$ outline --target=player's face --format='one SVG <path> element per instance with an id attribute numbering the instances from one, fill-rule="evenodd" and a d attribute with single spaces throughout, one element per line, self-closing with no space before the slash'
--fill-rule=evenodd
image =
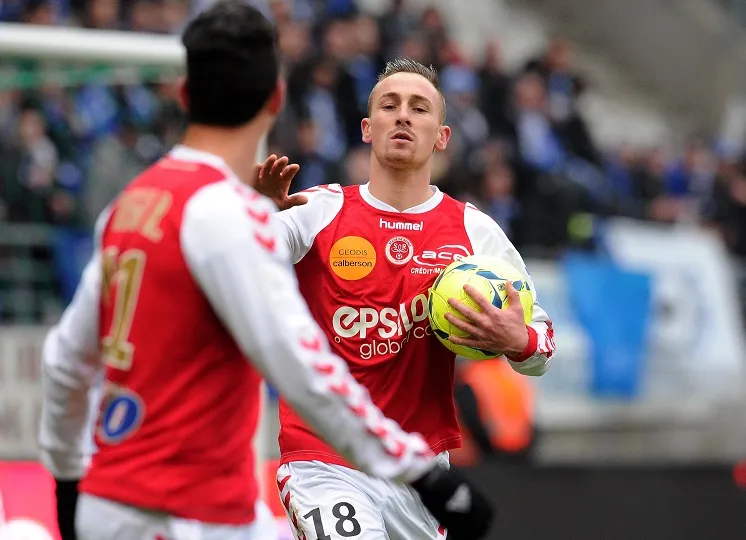
<path id="1" fill-rule="evenodd" d="M 442 104 L 440 95 L 436 88 L 422 76 L 411 73 L 397 73 L 383 80 L 374 88 L 371 99 L 371 117 L 363 119 L 361 126 L 363 141 L 372 145 L 372 150 L 377 160 L 383 164 L 397 169 L 420 168 L 431 159 L 434 150 L 445 150 L 451 129 L 441 124 Z"/>

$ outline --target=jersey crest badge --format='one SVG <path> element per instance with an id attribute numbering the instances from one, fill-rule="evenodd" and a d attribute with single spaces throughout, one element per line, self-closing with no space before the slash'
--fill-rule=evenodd
<path id="1" fill-rule="evenodd" d="M 397 236 L 390 239 L 387 243 L 385 249 L 385 253 L 388 260 L 395 265 L 403 265 L 409 262 L 413 256 L 414 252 L 414 248 L 410 240 L 402 236 Z"/>

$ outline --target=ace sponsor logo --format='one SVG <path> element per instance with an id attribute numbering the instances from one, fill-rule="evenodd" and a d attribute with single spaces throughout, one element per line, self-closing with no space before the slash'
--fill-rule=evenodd
<path id="1" fill-rule="evenodd" d="M 424 250 L 412 258 L 415 265 L 411 269 L 411 274 L 422 274 L 426 275 L 433 274 L 438 274 L 444 268 L 453 262 L 463 259 L 471 254 L 465 246 L 457 244 L 446 244 L 431 250 Z"/>
<path id="2" fill-rule="evenodd" d="M 433 250 L 425 250 L 414 257 L 414 262 L 421 266 L 437 267 L 436 266 L 444 267 L 452 262 L 463 258 L 470 255 L 466 247 L 456 244 L 445 244 Z"/>

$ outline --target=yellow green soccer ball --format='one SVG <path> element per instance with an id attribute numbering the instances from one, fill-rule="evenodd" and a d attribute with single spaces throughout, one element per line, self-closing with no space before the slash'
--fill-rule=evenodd
<path id="1" fill-rule="evenodd" d="M 479 312 L 479 307 L 466 293 L 463 288 L 465 284 L 469 284 L 483 294 L 492 304 L 501 309 L 508 306 L 505 282 L 511 281 L 514 288 L 518 291 L 526 324 L 532 320 L 534 299 L 532 289 L 527 277 L 524 273 L 502 259 L 489 256 L 469 256 L 452 263 L 441 272 L 429 292 L 429 320 L 434 333 L 443 345 L 460 356 L 474 360 L 483 360 L 502 356 L 500 352 L 487 351 L 454 344 L 450 340 L 451 336 L 463 337 L 468 334 L 448 323 L 444 315 L 449 312 L 462 319 L 461 315 L 448 304 L 449 298 L 455 298 Z"/>

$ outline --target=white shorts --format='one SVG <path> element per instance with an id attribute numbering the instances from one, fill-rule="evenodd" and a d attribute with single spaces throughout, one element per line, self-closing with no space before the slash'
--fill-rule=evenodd
<path id="1" fill-rule="evenodd" d="M 76 512 L 76 530 L 78 540 L 278 540 L 276 524 L 268 507 L 262 502 L 257 502 L 255 521 L 251 524 L 239 526 L 208 524 L 197 521 L 177 518 L 161 513 L 146 511 L 87 494 L 80 494 Z"/>
<path id="2" fill-rule="evenodd" d="M 371 477 L 357 470 L 316 461 L 299 461 L 281 465 L 278 470 L 277 479 L 281 498 L 291 525 L 298 539 L 315 540 L 444 540 L 445 532 L 424 506 L 416 492 L 409 486 Z M 440 458 L 447 462 L 447 453 L 443 453 Z"/>

